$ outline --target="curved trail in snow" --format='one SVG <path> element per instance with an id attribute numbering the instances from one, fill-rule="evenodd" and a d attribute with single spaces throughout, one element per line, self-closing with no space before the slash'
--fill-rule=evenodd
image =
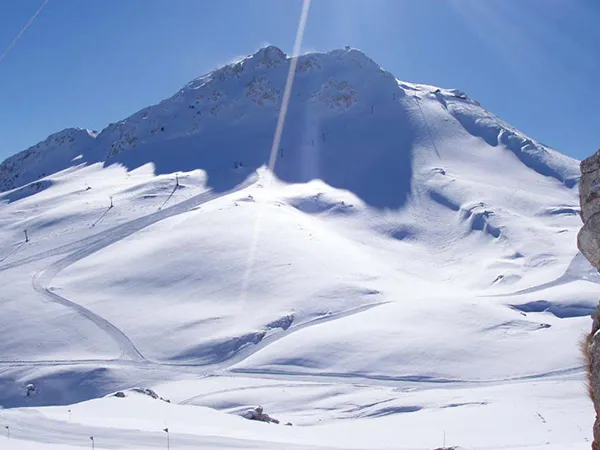
<path id="1" fill-rule="evenodd" d="M 510 377 L 485 379 L 468 379 L 435 377 L 414 375 L 399 376 L 385 375 L 374 375 L 357 373 L 315 372 L 314 373 L 298 371 L 246 369 L 232 369 L 229 374 L 247 377 L 291 381 L 297 381 L 301 380 L 322 382 L 338 380 L 346 383 L 391 386 L 396 386 L 400 383 L 413 383 L 433 385 L 459 386 L 470 385 L 494 385 L 514 382 L 547 379 L 582 373 L 585 369 L 581 366 L 562 369 L 558 369 L 547 372 Z"/>
<path id="2" fill-rule="evenodd" d="M 30 360 L 0 361 L 0 365 L 21 366 L 80 366 L 93 365 L 136 368 L 142 370 L 157 370 L 164 369 L 177 372 L 198 374 L 202 377 L 254 378 L 290 382 L 300 384 L 304 383 L 328 385 L 337 384 L 347 384 L 373 386 L 382 386 L 398 388 L 403 385 L 418 386 L 425 388 L 441 387 L 448 388 L 458 388 L 501 385 L 520 382 L 548 380 L 584 373 L 584 366 L 577 366 L 509 377 L 482 379 L 466 379 L 437 377 L 418 375 L 384 375 L 357 373 L 325 372 L 310 372 L 266 369 L 236 368 L 234 366 L 246 360 L 269 345 L 303 329 L 354 315 L 391 302 L 377 302 L 326 316 L 321 316 L 265 337 L 260 343 L 247 345 L 230 358 L 220 363 L 208 365 L 200 365 L 192 363 L 173 363 L 157 361 L 129 359 L 117 359 L 105 360 L 99 359 L 77 360 Z M 179 402 L 184 404 L 192 402 L 195 398 L 218 393 L 213 392 L 192 396 Z M 243 390 L 248 387 L 235 387 L 230 391 Z M 266 386 L 260 385 L 252 389 L 258 389 Z"/>
<path id="3" fill-rule="evenodd" d="M 98 365 L 148 367 L 164 367 L 179 368 L 183 371 L 201 368 L 203 372 L 212 374 L 227 373 L 231 367 L 243 361 L 267 346 L 291 334 L 312 326 L 341 319 L 387 303 L 383 302 L 369 304 L 337 313 L 321 316 L 281 331 L 268 335 L 256 344 L 244 346 L 231 357 L 222 362 L 208 365 L 201 365 L 190 363 L 175 363 L 147 360 L 133 342 L 125 333 L 109 321 L 85 307 L 54 292 L 50 283 L 62 270 L 91 255 L 153 224 L 170 217 L 187 212 L 191 209 L 209 201 L 247 188 L 258 180 L 258 176 L 255 172 L 243 182 L 231 190 L 217 194 L 212 191 L 206 191 L 170 207 L 133 220 L 97 234 L 43 253 L 44 256 L 57 255 L 70 250 L 71 253 L 34 274 L 32 280 L 32 285 L 35 291 L 43 295 L 47 300 L 64 306 L 89 320 L 106 333 L 116 342 L 121 352 L 119 358 L 107 359 L 84 359 L 70 360 L 66 359 L 44 360 L 0 360 L 0 365 L 26 366 L 75 365 Z M 34 255 L 33 258 L 39 257 L 43 255 Z"/>
<path id="4" fill-rule="evenodd" d="M 400 376 L 373 375 L 353 373 L 313 372 L 264 370 L 242 369 L 233 369 L 222 374 L 219 376 L 234 378 L 254 378 L 264 380 L 266 379 L 283 382 L 278 384 L 265 384 L 245 386 L 238 386 L 218 391 L 206 392 L 189 397 L 177 402 L 181 404 L 188 404 L 199 398 L 231 392 L 263 389 L 261 388 L 304 386 L 308 384 L 312 386 L 328 386 L 338 384 L 343 384 L 361 386 L 377 386 L 395 388 L 409 387 L 413 388 L 417 386 L 427 389 L 437 388 L 454 389 L 460 389 L 490 386 L 495 386 L 521 382 L 550 380 L 571 375 L 577 375 L 583 373 L 583 367 L 572 367 L 535 374 L 493 379 L 470 379 L 438 378 L 414 375 Z"/>
<path id="5" fill-rule="evenodd" d="M 251 378 L 261 378 L 297 382 L 345 383 L 390 386 L 397 386 L 402 383 L 426 385 L 437 385 L 461 387 L 470 384 L 477 386 L 551 378 L 581 373 L 583 367 L 573 367 L 545 372 L 505 378 L 477 380 L 429 377 L 416 375 L 398 376 L 377 375 L 354 373 L 310 372 L 261 369 L 247 369 L 234 367 L 266 347 L 292 334 L 312 326 L 342 319 L 388 303 L 384 302 L 373 303 L 337 313 L 321 316 L 267 336 L 258 343 L 244 346 L 230 358 L 222 362 L 208 365 L 200 365 L 192 363 L 175 363 L 147 360 L 124 333 L 108 321 L 85 308 L 53 292 L 49 286 L 53 278 L 66 267 L 158 221 L 187 211 L 193 207 L 219 197 L 207 191 L 162 211 L 140 218 L 94 236 L 94 242 L 86 247 L 88 239 L 79 241 L 83 247 L 34 275 L 32 282 L 35 289 L 53 301 L 74 309 L 109 334 L 118 344 L 122 353 L 120 358 L 110 359 L 62 360 L 22 360 L 0 361 L 0 365 L 23 366 L 71 366 L 98 365 L 155 370 L 160 368 L 184 372 L 200 373 L 204 376 L 217 376 Z M 220 194 L 225 195 L 242 189 L 252 184 L 256 180 L 249 180 L 233 190 Z M 184 401 L 191 401 L 192 397 Z"/>
<path id="6" fill-rule="evenodd" d="M 120 348 L 130 351 L 125 353 L 126 358 L 105 359 L 47 360 L 20 360 L 0 361 L 0 365 L 26 365 L 37 366 L 60 365 L 79 365 L 98 364 L 122 366 L 127 365 L 162 367 L 189 369 L 202 369 L 206 374 L 217 375 L 228 373 L 231 367 L 245 360 L 267 346 L 292 334 L 309 327 L 337 320 L 357 314 L 391 302 L 376 302 L 336 313 L 320 316 L 284 330 L 268 335 L 256 344 L 249 344 L 241 348 L 230 358 L 215 364 L 173 363 L 169 362 L 148 360 L 142 356 L 129 339 L 118 329 L 104 319 L 87 310 L 91 314 L 97 317 L 100 323 L 96 323 L 103 329 L 108 322 L 108 328 L 114 327 L 123 336 L 114 336 L 120 338 L 118 342 L 124 345 Z M 85 309 L 79 305 L 55 294 L 50 290 L 44 288 L 49 294 L 60 298 L 60 302 L 69 302 L 68 306 Z M 115 331 L 111 329 L 109 333 Z"/>
<path id="7" fill-rule="evenodd" d="M 136 361 L 147 361 L 128 336 L 122 331 L 109 321 L 81 305 L 65 298 L 52 291 L 50 285 L 53 279 L 59 272 L 77 262 L 137 232 L 162 220 L 187 212 L 191 209 L 209 201 L 244 189 L 255 183 L 258 179 L 258 175 L 254 173 L 233 189 L 217 194 L 210 190 L 201 193 L 170 207 L 133 220 L 72 244 L 78 249 L 42 270 L 35 273 L 32 279 L 32 286 L 39 293 L 45 296 L 47 300 L 63 305 L 89 320 L 110 336 L 119 346 L 121 353 L 120 359 Z"/>
<path id="8" fill-rule="evenodd" d="M 397 386 L 402 383 L 417 384 L 432 386 L 436 385 L 453 386 L 500 384 L 558 377 L 582 373 L 582 367 L 573 367 L 534 374 L 496 379 L 476 380 L 428 377 L 416 375 L 392 376 L 355 373 L 311 372 L 242 368 L 234 367 L 266 347 L 292 334 L 312 326 L 345 318 L 385 304 L 390 302 L 373 303 L 337 313 L 318 317 L 266 336 L 260 342 L 242 347 L 231 357 L 219 363 L 206 365 L 190 363 L 175 363 L 147 360 L 125 333 L 109 321 L 81 305 L 54 292 L 50 285 L 55 276 L 71 265 L 139 231 L 160 221 L 186 212 L 204 203 L 247 188 L 258 180 L 258 175 L 254 173 L 244 181 L 231 190 L 216 194 L 212 190 L 203 192 L 179 203 L 72 243 L 67 244 L 1 267 L 0 271 L 27 262 L 47 257 L 68 254 L 33 275 L 32 287 L 49 301 L 63 305 L 89 320 L 106 333 L 117 343 L 121 352 L 120 357 L 111 359 L 45 360 L 0 360 L 0 366 L 86 366 L 84 365 L 123 367 L 152 370 L 161 369 L 198 373 L 204 376 L 214 376 L 260 378 L 296 382 L 346 383 L 374 385 Z M 567 273 L 547 285 L 553 284 L 566 277 Z M 531 290 L 537 290 L 541 286 L 534 286 Z M 192 397 L 184 402 L 191 401 Z"/>
<path id="9" fill-rule="evenodd" d="M 129 337 L 117 327 L 107 320 L 88 309 L 53 292 L 47 287 L 52 279 L 61 269 L 56 270 L 46 270 L 34 274 L 32 281 L 33 288 L 39 293 L 46 296 L 48 300 L 62 305 L 73 310 L 93 323 L 111 337 L 119 346 L 121 352 L 120 359 L 130 359 L 136 361 L 145 361 L 144 357 L 136 347 Z"/>

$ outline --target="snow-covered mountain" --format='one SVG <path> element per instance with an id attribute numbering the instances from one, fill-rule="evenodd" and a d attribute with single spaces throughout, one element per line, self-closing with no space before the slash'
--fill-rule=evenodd
<path id="1" fill-rule="evenodd" d="M 171 97 L 98 132 L 69 128 L 6 160 L 0 167 L 0 394 L 0 406 L 69 404 L 140 384 L 158 386 L 179 402 L 233 412 L 259 401 L 281 418 L 309 426 L 327 422 L 326 429 L 341 437 L 337 448 L 385 448 L 385 439 L 367 445 L 338 420 L 350 419 L 376 434 L 384 427 L 406 426 L 455 430 L 464 446 L 557 444 L 557 448 L 585 442 L 589 420 L 577 345 L 597 297 L 599 277 L 576 251 L 575 236 L 580 225 L 577 192 L 578 162 L 533 140 L 490 113 L 461 91 L 402 82 L 354 48 L 302 55 L 298 60 L 289 109 L 271 183 L 267 164 L 291 59 L 276 47 L 267 47 L 244 59 L 197 78 Z M 569 412 L 575 424 L 546 425 L 555 401 L 553 395 L 579 399 L 556 407 Z M 515 400 L 520 401 L 524 431 L 510 435 L 511 421 L 497 426 Z M 422 448 L 440 443 L 416 433 L 392 448 Z M 495 422 L 494 433 L 467 433 L 458 425 L 468 417 L 483 428 Z M 272 437 L 276 443 L 319 442 L 317 433 L 311 438 Z M 39 388 L 36 395 L 24 399 L 22 387 L 33 381 Z M 541 429 L 526 438 L 530 420 Z"/>
<path id="2" fill-rule="evenodd" d="M 422 140 L 431 141 L 429 151 L 443 152 L 444 142 L 434 142 L 436 138 L 455 141 L 466 134 L 483 140 L 490 146 L 507 148 L 524 164 L 540 174 L 552 177 L 569 187 L 573 186 L 578 175 L 575 162 L 528 138 L 486 111 L 460 91 L 446 90 L 400 82 L 358 50 L 336 50 L 326 54 L 308 54 L 299 58 L 289 118 L 282 145 L 278 176 L 287 182 L 304 182 L 319 178 L 335 187 L 352 190 L 371 205 L 382 207 L 399 207 L 409 194 L 412 170 L 419 168 L 413 159 L 416 149 Z M 121 163 L 131 170 L 151 161 L 157 173 L 170 173 L 201 168 L 220 179 L 220 172 L 238 161 L 253 169 L 265 164 L 291 58 L 275 47 L 267 47 L 239 62 L 231 64 L 195 79 L 173 96 L 157 105 L 146 108 L 98 133 L 79 129 L 67 129 L 8 159 L 0 167 L 0 189 L 4 191 L 18 187 L 77 164 L 102 162 L 106 165 Z M 440 135 L 429 128 L 440 128 L 440 119 L 450 123 Z M 432 109 L 433 117 L 428 117 L 417 108 Z M 365 141 L 370 142 L 371 151 L 365 151 Z"/>

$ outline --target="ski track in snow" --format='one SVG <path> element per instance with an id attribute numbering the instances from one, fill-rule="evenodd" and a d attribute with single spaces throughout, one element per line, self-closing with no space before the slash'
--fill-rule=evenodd
<path id="1" fill-rule="evenodd" d="M 53 263 L 49 266 L 35 273 L 32 279 L 32 285 L 34 290 L 46 297 L 48 301 L 60 304 L 73 310 L 78 314 L 85 317 L 109 335 L 118 345 L 121 351 L 120 359 L 136 361 L 147 361 L 128 336 L 112 323 L 88 309 L 53 292 L 50 286 L 53 279 L 59 272 L 73 264 L 137 232 L 162 220 L 187 212 L 191 209 L 209 201 L 244 189 L 255 183 L 259 177 L 254 173 L 243 182 L 231 190 L 216 194 L 211 190 L 203 192 L 168 208 L 153 213 L 133 220 L 79 241 L 67 246 L 76 249 L 73 253 Z M 47 255 L 53 252 L 52 250 L 43 254 Z"/>
<path id="2" fill-rule="evenodd" d="M 71 253 L 34 274 L 32 278 L 32 287 L 49 301 L 63 305 L 89 320 L 106 333 L 117 343 L 122 354 L 116 359 L 42 360 L 0 360 L 0 365 L 25 366 L 85 365 L 92 364 L 124 366 L 129 365 L 155 367 L 159 366 L 178 367 L 185 369 L 202 367 L 205 373 L 234 375 L 235 370 L 230 372 L 230 368 L 243 361 L 267 346 L 291 334 L 309 327 L 354 315 L 390 302 L 379 302 L 365 305 L 345 311 L 321 316 L 265 337 L 259 343 L 243 347 L 232 357 L 221 363 L 203 366 L 193 364 L 152 361 L 145 358 L 132 341 L 125 333 L 109 321 L 81 305 L 54 292 L 50 282 L 64 269 L 89 256 L 139 231 L 160 221 L 186 212 L 204 203 L 247 188 L 258 180 L 258 175 L 255 173 L 245 181 L 229 191 L 217 194 L 212 191 L 206 191 L 201 193 L 170 207 L 133 220 L 97 234 L 63 246 L 14 262 L 9 266 L 0 267 L 0 271 L 25 263 L 70 251 Z"/>
<path id="3" fill-rule="evenodd" d="M 462 387 L 466 384 L 471 385 L 499 385 L 514 382 L 527 381 L 550 378 L 555 378 L 582 373 L 585 369 L 581 366 L 521 376 L 493 379 L 464 379 L 438 378 L 418 375 L 396 376 L 343 373 L 328 372 L 310 373 L 298 371 L 281 371 L 265 369 L 261 370 L 247 369 L 231 369 L 230 373 L 246 377 L 266 378 L 275 380 L 294 381 L 304 380 L 309 381 L 319 381 L 323 382 L 337 380 L 352 384 L 362 384 L 388 386 L 396 386 L 400 383 L 415 383 Z"/>
<path id="4" fill-rule="evenodd" d="M 75 311 L 75 312 L 89 320 L 109 335 L 118 345 L 121 351 L 120 359 L 130 359 L 136 361 L 144 361 L 145 359 L 135 345 L 127 335 L 109 321 L 100 316 L 88 309 L 53 292 L 45 285 L 59 272 L 50 270 L 36 273 L 33 277 L 32 282 L 33 288 L 39 293 L 46 296 L 49 301 L 60 304 Z"/>
<path id="5" fill-rule="evenodd" d="M 215 375 L 229 373 L 231 367 L 242 362 L 263 348 L 291 334 L 312 326 L 337 320 L 357 314 L 390 302 L 379 302 L 365 305 L 345 311 L 318 317 L 287 329 L 270 335 L 264 338 L 258 344 L 249 344 L 243 347 L 232 357 L 220 363 L 209 365 L 201 365 L 190 363 L 173 363 L 147 360 L 140 353 L 138 358 L 132 357 L 110 359 L 52 360 L 20 360 L 0 361 L 0 365 L 25 365 L 38 366 L 61 365 L 79 365 L 98 364 L 124 366 L 122 365 L 149 366 L 156 367 L 163 366 L 174 368 L 188 369 L 201 368 L 208 374 Z M 67 306 L 81 308 L 90 313 L 102 322 L 99 324 L 93 321 L 102 328 L 105 322 L 120 334 L 117 338 L 126 339 L 136 353 L 137 350 L 131 341 L 119 330 L 107 321 L 77 304 L 58 296 L 61 303 L 68 302 Z M 54 295 L 54 293 L 44 288 L 44 292 Z"/>
<path id="6" fill-rule="evenodd" d="M 515 382 L 558 377 L 582 373 L 583 368 L 579 366 L 509 378 L 480 380 L 470 379 L 437 378 L 419 375 L 391 376 L 350 373 L 336 373 L 330 372 L 308 373 L 300 371 L 281 371 L 266 369 L 247 369 L 234 367 L 269 345 L 297 332 L 312 326 L 342 319 L 388 303 L 384 302 L 373 303 L 337 313 L 321 316 L 265 337 L 258 344 L 249 344 L 241 348 L 234 356 L 223 362 L 211 365 L 199 365 L 191 363 L 173 363 L 147 360 L 139 351 L 128 337 L 120 330 L 108 321 L 80 305 L 56 294 L 48 286 L 53 278 L 59 271 L 93 253 L 143 228 L 128 228 L 131 222 L 115 228 L 127 228 L 130 232 L 116 239 L 101 240 L 102 245 L 97 248 L 85 248 L 55 263 L 34 275 L 32 284 L 36 290 L 54 301 L 76 310 L 109 334 L 120 346 L 122 353 L 120 358 L 106 360 L 102 359 L 62 360 L 22 360 L 0 361 L 0 365 L 29 366 L 40 366 L 61 365 L 66 366 L 96 364 L 108 366 L 132 366 L 151 369 L 166 367 L 183 372 L 196 372 L 201 369 L 203 376 L 217 376 L 263 378 L 288 381 L 307 381 L 314 382 L 363 384 L 385 386 L 396 386 L 400 383 L 453 386 L 460 387 L 466 384 L 481 385 L 494 385 Z M 201 204 L 214 198 L 205 192 L 185 202 L 199 201 L 202 196 Z M 252 183 L 247 183 L 230 192 L 243 189 Z M 194 396 L 181 402 L 188 403 L 198 396 Z M 172 212 L 169 217 L 186 211 Z"/>
<path id="7" fill-rule="evenodd" d="M 53 276 L 55 276 L 59 271 L 80 260 L 147 227 L 165 219 L 184 213 L 207 202 L 242 190 L 256 183 L 258 175 L 253 172 L 247 179 L 232 189 L 215 194 L 212 190 L 205 191 L 190 198 L 167 208 L 160 209 L 153 213 L 132 220 L 112 228 L 74 242 L 41 252 L 0 267 L 0 272 L 38 260 L 71 252 L 69 256 L 53 264 L 44 270 L 51 270 L 62 264 Z"/>
<path id="8" fill-rule="evenodd" d="M 24 264 L 58 255 L 67 255 L 34 274 L 32 280 L 32 287 L 49 301 L 63 305 L 89 320 L 106 333 L 118 344 L 121 354 L 118 358 L 111 359 L 5 360 L 0 362 L 1 366 L 71 366 L 98 365 L 108 367 L 132 367 L 151 370 L 166 368 L 184 373 L 195 373 L 204 376 L 216 376 L 270 379 L 284 381 L 332 384 L 336 383 L 396 387 L 402 384 L 463 388 L 470 383 L 475 386 L 494 385 L 560 377 L 583 373 L 583 367 L 573 367 L 515 377 L 499 379 L 462 379 L 440 378 L 417 375 L 393 376 L 350 373 L 288 371 L 284 370 L 239 368 L 234 367 L 269 345 L 294 333 L 316 325 L 345 318 L 390 302 L 377 302 L 337 313 L 321 316 L 267 336 L 256 344 L 249 344 L 241 348 L 230 358 L 220 363 L 209 365 L 202 365 L 190 363 L 173 363 L 148 360 L 125 333 L 109 321 L 81 305 L 54 292 L 51 286 L 52 281 L 62 270 L 95 253 L 145 228 L 165 219 L 187 212 L 204 203 L 247 188 L 258 181 L 258 175 L 254 173 L 243 182 L 231 190 L 216 194 L 211 190 L 205 191 L 179 203 L 88 237 L 0 266 L 0 272 Z M 576 279 L 567 272 L 552 281 L 511 293 L 485 295 L 481 297 L 498 297 L 524 294 L 563 284 Z M 180 402 L 184 405 L 203 395 L 193 396 Z"/>
<path id="9" fill-rule="evenodd" d="M 238 377 L 264 379 L 294 383 L 295 384 L 265 384 L 237 387 L 207 392 L 181 400 L 178 404 L 188 404 L 205 397 L 232 392 L 238 392 L 275 387 L 279 388 L 301 386 L 308 382 L 312 386 L 329 386 L 333 384 L 348 384 L 358 386 L 373 386 L 402 388 L 403 384 L 433 387 L 437 386 L 447 388 L 464 389 L 467 384 L 475 387 L 496 386 L 512 383 L 527 382 L 534 380 L 555 379 L 572 375 L 582 374 L 583 367 L 573 367 L 541 373 L 500 379 L 476 380 L 469 380 L 436 378 L 420 376 L 385 376 L 323 372 L 317 373 L 311 373 L 287 371 L 241 369 L 233 369 L 222 375 L 233 378 Z"/>
<path id="10" fill-rule="evenodd" d="M 296 383 L 309 383 L 313 386 L 328 386 L 334 384 L 343 384 L 359 386 L 380 387 L 389 387 L 399 389 L 410 385 L 412 387 L 418 386 L 423 389 L 440 387 L 446 389 L 464 389 L 468 386 L 477 387 L 490 387 L 518 383 L 523 383 L 535 380 L 557 379 L 583 373 L 583 367 L 572 367 L 542 373 L 499 379 L 477 380 L 437 378 L 422 376 L 382 376 L 363 374 L 321 372 L 317 373 L 309 373 L 298 371 L 255 370 L 249 369 L 232 369 L 217 375 L 235 378 L 254 378 Z M 251 390 L 257 390 L 270 387 L 288 387 L 288 385 L 277 384 L 273 385 L 244 386 L 209 392 L 193 396 L 180 401 L 179 404 L 189 404 L 199 398 L 231 392 L 237 392 Z"/>
<path id="11" fill-rule="evenodd" d="M 488 380 L 439 378 L 417 375 L 393 376 L 331 372 L 308 373 L 300 371 L 281 371 L 269 369 L 247 369 L 234 367 L 269 345 L 294 333 L 312 326 L 345 318 L 388 303 L 384 302 L 373 303 L 337 313 L 321 316 L 265 337 L 258 344 L 249 344 L 238 350 L 234 356 L 220 363 L 209 365 L 201 365 L 190 363 L 173 363 L 147 360 L 129 337 L 112 323 L 79 304 L 57 294 L 50 285 L 54 277 L 65 268 L 139 231 L 160 221 L 186 212 L 202 204 L 229 194 L 240 191 L 257 182 L 259 176 L 255 173 L 245 181 L 229 191 L 217 194 L 212 191 L 206 191 L 170 207 L 133 220 L 97 234 L 26 258 L 1 267 L 0 271 L 22 264 L 71 251 L 69 255 L 36 272 L 32 279 L 32 287 L 48 300 L 72 309 L 92 322 L 109 335 L 118 344 L 121 351 L 120 357 L 112 359 L 3 360 L 0 365 L 23 366 L 49 366 L 98 365 L 122 367 L 126 366 L 153 369 L 165 367 L 183 372 L 197 372 L 200 368 L 204 376 L 253 377 L 289 381 L 304 381 L 330 383 L 345 383 L 389 386 L 396 386 L 400 383 L 453 386 L 460 387 L 466 384 L 489 385 L 558 377 L 581 373 L 584 369 L 579 366 L 515 377 Z M 517 295 L 572 281 L 566 272 L 556 280 L 509 294 L 497 294 L 488 296 L 500 296 Z M 180 403 L 188 403 L 199 396 L 194 396 Z"/>

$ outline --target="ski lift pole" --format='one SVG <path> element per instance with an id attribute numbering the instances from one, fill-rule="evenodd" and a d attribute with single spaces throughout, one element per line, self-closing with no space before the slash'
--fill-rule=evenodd
<path id="1" fill-rule="evenodd" d="M 170 450 L 170 441 L 169 428 L 167 427 L 168 428 L 164 428 L 163 431 L 166 432 L 167 436 L 167 450 Z"/>
<path id="2" fill-rule="evenodd" d="M 29 242 L 27 229 L 24 230 L 25 238 L 25 242 Z"/>
<path id="3" fill-rule="evenodd" d="M 89 439 L 91 440 L 92 450 L 94 450 L 95 446 L 94 439 L 93 435 L 92 437 L 91 435 Z"/>

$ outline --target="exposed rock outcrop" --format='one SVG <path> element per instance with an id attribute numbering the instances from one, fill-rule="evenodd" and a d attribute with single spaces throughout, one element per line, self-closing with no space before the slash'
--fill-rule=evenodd
<path id="1" fill-rule="evenodd" d="M 126 398 L 130 392 L 134 392 L 139 394 L 146 395 L 156 400 L 160 400 L 165 402 L 170 403 L 170 400 L 162 397 L 152 390 L 153 389 L 136 387 L 124 392 L 125 391 L 118 391 L 110 395 L 113 397 L 122 398 Z"/>
<path id="2" fill-rule="evenodd" d="M 580 195 L 581 217 L 584 224 L 578 235 L 578 248 L 596 269 L 600 269 L 600 150 L 592 156 L 581 163 L 581 176 L 579 189 Z M 583 351 L 587 365 L 589 394 L 593 402 L 596 414 L 593 430 L 593 437 L 592 450 L 600 450 L 600 332 L 600 303 L 592 317 L 593 321 L 591 330 L 583 343 Z"/>
<path id="3" fill-rule="evenodd" d="M 267 414 L 263 412 L 262 405 L 247 411 L 242 414 L 242 416 L 250 420 L 279 424 L 281 422 L 276 419 L 271 417 Z M 285 425 L 292 425 L 289 422 Z"/>

